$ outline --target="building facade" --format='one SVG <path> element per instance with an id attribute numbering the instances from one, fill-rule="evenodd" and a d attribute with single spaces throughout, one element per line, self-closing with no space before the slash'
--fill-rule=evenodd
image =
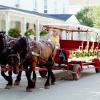
<path id="1" fill-rule="evenodd" d="M 45 14 L 32 11 L 29 11 L 16 8 L 0 5 L 0 32 L 6 32 L 7 35 L 9 30 L 9 29 L 14 28 L 16 28 L 20 30 L 21 31 L 21 35 L 25 35 L 24 34 L 28 29 L 32 29 L 36 34 L 34 35 L 36 35 L 36 39 L 38 40 L 40 39 L 40 35 L 39 34 L 43 27 L 43 25 L 50 25 L 59 26 L 63 27 L 67 29 L 77 29 L 79 26 L 80 28 L 79 23 L 75 16 L 71 14 Z M 59 31 L 61 32 L 59 33 L 62 39 L 68 39 L 83 40 L 87 40 L 87 33 L 81 33 L 75 32 L 75 35 L 74 32 Z M 52 30 L 49 30 L 49 33 L 52 33 Z M 90 38 L 89 38 L 90 40 L 92 39 Z M 95 41 L 95 38 L 94 39 Z"/>
<path id="2" fill-rule="evenodd" d="M 57 16 L 53 16 L 39 13 L 31 11 L 24 10 L 11 7 L 0 5 L 0 32 L 6 32 L 7 35 L 9 30 L 9 29 L 14 28 L 18 28 L 21 32 L 22 36 L 26 31 L 26 30 L 31 29 L 34 31 L 35 31 L 36 35 L 38 39 L 37 40 L 39 39 L 39 34 L 42 28 L 42 25 L 47 24 L 55 24 L 53 25 L 57 24 L 61 25 L 67 21 L 65 20 L 71 19 L 69 18 L 73 15 L 61 15 L 65 17 L 58 17 L 60 16 L 59 14 L 57 18 Z"/>
<path id="3" fill-rule="evenodd" d="M 59 14 L 75 14 L 81 9 L 85 7 L 91 6 L 100 5 L 100 0 L 59 0 L 61 1 L 55 0 L 33 0 L 33 8 L 35 11 L 43 13 L 55 14 L 59 13 L 57 14 L 61 13 Z"/>
<path id="4" fill-rule="evenodd" d="M 42 13 L 57 14 L 57 13 L 62 14 L 75 14 L 81 9 L 85 7 L 91 6 L 100 5 L 100 0 L 1 0 L 0 3 L 0 4 L 4 5 L 8 5 L 9 7 L 9 5 L 13 7 L 16 7 L 22 9 L 26 9 L 32 11 L 34 11 Z"/>
<path id="5" fill-rule="evenodd" d="M 91 6 L 95 6 L 96 4 L 96 6 L 100 5 L 100 0 L 59 0 L 61 1 L 55 0 L 32 0 L 35 1 L 34 4 L 35 10 L 36 8 L 38 12 L 47 13 L 51 14 L 51 13 L 55 14 L 59 13 L 64 14 L 75 14 L 81 9 L 85 7 Z"/>
<path id="6" fill-rule="evenodd" d="M 17 8 L 18 7 L 22 9 L 25 9 L 38 12 L 42 13 L 57 14 L 57 13 L 61 14 L 66 13 L 67 15 L 68 12 L 66 8 L 68 4 L 68 0 L 61 0 L 60 2 L 57 0 L 28 0 L 30 1 L 26 0 L 14 0 L 16 1 L 15 8 L 17 4 Z"/>

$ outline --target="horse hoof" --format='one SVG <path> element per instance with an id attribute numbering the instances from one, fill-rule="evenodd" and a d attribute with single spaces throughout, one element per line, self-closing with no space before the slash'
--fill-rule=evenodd
<path id="1" fill-rule="evenodd" d="M 14 85 L 17 86 L 20 84 L 20 81 L 15 81 Z"/>
<path id="2" fill-rule="evenodd" d="M 49 89 L 51 87 L 49 86 L 45 86 L 45 89 Z"/>
<path id="3" fill-rule="evenodd" d="M 52 82 L 51 85 L 55 85 L 55 82 Z"/>
<path id="4" fill-rule="evenodd" d="M 33 89 L 37 86 L 33 85 L 32 88 Z"/>
<path id="5" fill-rule="evenodd" d="M 30 88 L 26 88 L 26 92 L 32 92 L 32 89 Z"/>
<path id="6" fill-rule="evenodd" d="M 51 81 L 51 85 L 55 85 L 56 81 Z"/>
<path id="7" fill-rule="evenodd" d="M 11 89 L 12 87 L 12 85 L 6 85 L 5 89 Z"/>

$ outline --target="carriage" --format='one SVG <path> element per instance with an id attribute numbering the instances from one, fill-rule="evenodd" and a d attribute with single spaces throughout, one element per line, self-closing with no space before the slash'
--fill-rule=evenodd
<path id="1" fill-rule="evenodd" d="M 80 79 L 82 71 L 85 69 L 90 68 L 94 68 L 96 73 L 99 73 L 100 71 L 100 59 L 99 61 L 100 53 L 100 43 L 98 42 L 87 41 L 75 40 L 59 40 L 60 44 L 60 48 L 56 50 L 56 54 L 54 60 L 55 63 L 53 67 L 53 70 L 66 70 L 66 74 L 67 72 L 71 74 L 73 78 L 73 80 L 77 80 Z M 39 71 L 39 72 L 42 77 L 45 77 L 47 72 L 42 70 Z M 87 32 L 87 30 L 68 30 L 66 31 L 81 32 Z M 59 29 L 58 27 L 45 26 L 46 28 L 50 28 Z"/>

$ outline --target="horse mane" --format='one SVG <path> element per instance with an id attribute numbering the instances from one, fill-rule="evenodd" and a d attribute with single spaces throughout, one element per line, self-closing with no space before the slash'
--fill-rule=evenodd
<path id="1" fill-rule="evenodd" d="M 17 45 L 19 49 L 22 48 L 27 48 L 27 41 L 25 37 L 21 37 L 17 39 L 16 45 Z"/>
<path id="2" fill-rule="evenodd" d="M 21 58 L 22 57 L 23 58 L 27 55 L 29 46 L 28 47 L 28 42 L 26 37 L 21 37 L 17 39 L 15 45 L 14 50 L 18 52 Z"/>
<path id="3" fill-rule="evenodd" d="M 4 33 L 0 33 L 0 53 L 2 53 L 6 46 L 6 39 Z"/>

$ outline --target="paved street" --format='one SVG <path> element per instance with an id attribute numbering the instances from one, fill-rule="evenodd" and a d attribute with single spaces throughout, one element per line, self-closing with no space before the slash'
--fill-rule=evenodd
<path id="1" fill-rule="evenodd" d="M 24 76 L 23 77 L 22 81 L 21 82 L 20 86 L 13 87 L 12 89 L 8 90 L 4 89 L 6 82 L 1 77 L 0 80 L 0 100 L 100 100 L 100 74 L 96 74 L 94 70 L 95 69 L 87 69 L 89 70 L 84 70 L 84 72 L 83 72 L 80 80 L 76 81 L 66 80 L 62 79 L 58 79 L 56 83 L 56 85 L 50 87 L 50 89 L 45 89 L 44 90 L 43 85 L 45 81 L 45 79 L 38 79 L 37 81 L 37 85 L 36 89 L 33 90 L 33 92 L 25 92 L 25 88 L 27 84 L 26 85 L 26 80 Z"/>

